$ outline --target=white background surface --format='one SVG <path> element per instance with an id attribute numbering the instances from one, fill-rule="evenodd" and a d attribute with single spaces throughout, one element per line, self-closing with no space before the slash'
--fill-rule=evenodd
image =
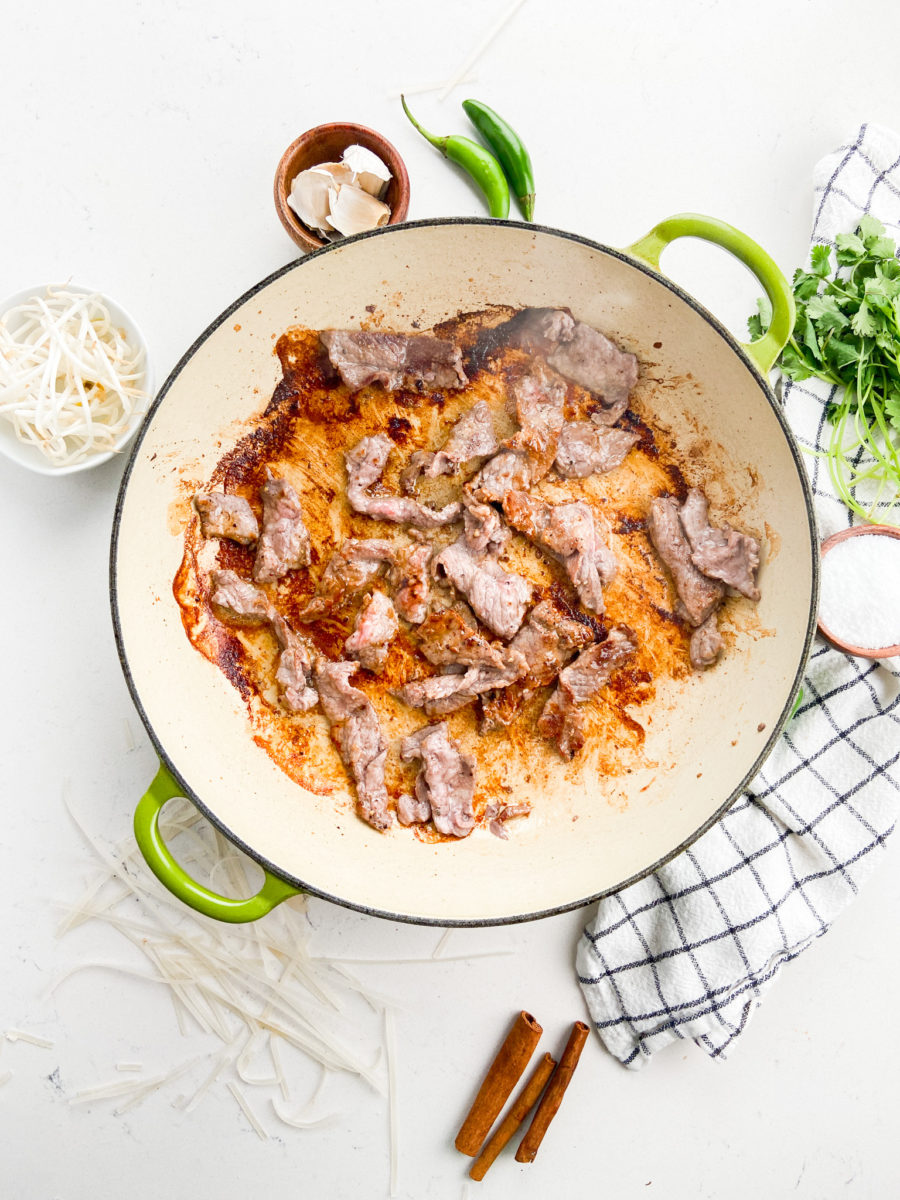
<path id="1" fill-rule="evenodd" d="M 53 3 L 4 10 L 0 156 L 0 293 L 67 277 L 108 290 L 139 320 L 150 342 L 158 383 L 217 313 L 258 280 L 296 255 L 271 206 L 271 180 L 281 151 L 300 132 L 324 120 L 356 120 L 381 130 L 405 155 L 412 182 L 411 218 L 483 213 L 478 195 L 406 125 L 394 93 L 453 75 L 508 3 L 233 3 Z M 126 837 L 134 805 L 154 774 L 154 757 L 130 702 L 114 649 L 107 594 L 108 541 L 121 461 L 65 480 L 40 477 L 0 463 L 0 511 L 4 513 L 3 663 L 4 797 L 0 860 L 0 1029 L 20 1027 L 54 1040 L 54 1049 L 7 1043 L 0 1052 L 0 1073 L 14 1072 L 0 1092 L 0 1194 L 7 1200 L 72 1200 L 262 1194 L 383 1197 L 389 1193 L 387 1102 L 354 1079 L 328 1081 L 340 1120 L 309 1132 L 284 1128 L 260 1107 L 271 1141 L 261 1142 L 222 1087 L 190 1115 L 172 1107 L 172 1088 L 117 1118 L 112 1101 L 73 1107 L 76 1091 L 113 1078 L 118 1060 L 142 1061 L 149 1075 L 205 1050 L 205 1041 L 179 1034 L 168 999 L 141 982 L 85 971 L 48 996 L 53 978 L 68 966 L 118 955 L 114 935 L 88 926 L 58 941 L 61 907 L 79 896 L 94 867 L 63 806 L 63 788 L 99 837 Z M 468 132 L 458 101 L 473 93 L 508 115 L 530 143 L 538 180 L 538 220 L 618 246 L 631 242 L 664 216 L 688 209 L 723 217 L 758 238 L 789 275 L 806 255 L 812 165 L 865 121 L 900 125 L 899 16 L 892 4 L 758 0 L 751 8 L 708 0 L 607 5 L 528 0 L 474 68 L 478 78 L 440 103 L 436 94 L 418 97 L 414 110 L 438 132 Z M 508 1151 L 471 1195 L 531 1197 L 883 1197 L 899 1193 L 897 1154 L 900 848 L 892 844 L 864 891 L 827 936 L 785 970 L 727 1064 L 711 1062 L 691 1044 L 668 1049 L 641 1074 L 623 1071 L 592 1035 L 567 1098 L 534 1166 L 518 1166 Z M 451 933 L 443 951 L 479 958 L 355 968 L 373 986 L 398 997 L 399 1197 L 465 1197 L 467 1165 L 451 1144 L 478 1078 L 516 1010 L 529 1007 L 555 1044 L 585 1011 L 571 964 L 585 911 L 531 925 Z M 440 931 L 393 925 L 314 901 L 308 907 L 318 953 L 431 957 Z M 664 266 L 739 333 L 758 287 L 720 253 L 692 243 L 673 247 Z"/>

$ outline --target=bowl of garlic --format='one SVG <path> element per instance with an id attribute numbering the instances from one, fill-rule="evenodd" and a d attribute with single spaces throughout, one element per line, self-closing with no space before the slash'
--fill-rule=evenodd
<path id="1" fill-rule="evenodd" d="M 397 150 L 381 135 L 365 126 L 349 123 L 331 123 L 311 129 L 292 142 L 281 158 L 275 176 L 274 193 L 276 209 L 283 226 L 294 242 L 304 250 L 314 250 L 343 237 L 404 221 L 408 210 L 410 189 L 406 167 Z"/>

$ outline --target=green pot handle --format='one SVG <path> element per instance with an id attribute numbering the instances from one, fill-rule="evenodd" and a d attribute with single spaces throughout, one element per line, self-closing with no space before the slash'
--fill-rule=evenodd
<path id="1" fill-rule="evenodd" d="M 162 762 L 157 774 L 135 809 L 134 830 L 137 843 L 147 864 L 156 877 L 173 895 L 198 912 L 221 921 L 239 923 L 253 921 L 265 915 L 284 900 L 303 892 L 266 870 L 264 883 L 258 894 L 246 899 L 234 899 L 222 896 L 201 885 L 191 878 L 174 858 L 163 840 L 159 827 L 159 819 L 162 808 L 168 800 L 184 794 L 182 789 Z"/>
<path id="2" fill-rule="evenodd" d="M 772 306 L 772 319 L 768 331 L 761 337 L 750 343 L 740 343 L 764 376 L 772 368 L 790 336 L 795 323 L 795 307 L 791 287 L 774 261 L 757 243 L 733 226 L 711 217 L 688 213 L 674 216 L 659 223 L 647 235 L 624 249 L 626 253 L 641 260 L 658 272 L 660 254 L 671 242 L 680 237 L 695 237 L 717 244 L 730 252 L 754 274 L 764 289 Z"/>

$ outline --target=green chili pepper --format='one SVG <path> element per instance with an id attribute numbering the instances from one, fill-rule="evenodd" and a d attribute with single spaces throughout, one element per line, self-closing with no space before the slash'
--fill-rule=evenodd
<path id="1" fill-rule="evenodd" d="M 520 138 L 507 122 L 488 106 L 474 100 L 464 100 L 462 106 L 477 130 L 497 156 L 511 185 L 525 219 L 532 221 L 535 198 L 535 188 L 531 158 Z"/>
<path id="2" fill-rule="evenodd" d="M 510 197 L 509 187 L 502 168 L 496 157 L 475 141 L 458 135 L 438 137 L 426 131 L 413 117 L 402 95 L 402 105 L 409 120 L 425 139 L 438 149 L 447 158 L 461 167 L 475 181 L 487 199 L 491 217 L 504 219 L 509 215 Z"/>

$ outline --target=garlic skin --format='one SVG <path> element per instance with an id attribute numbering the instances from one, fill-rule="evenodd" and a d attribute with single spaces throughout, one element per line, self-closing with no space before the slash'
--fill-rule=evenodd
<path id="1" fill-rule="evenodd" d="M 377 199 L 382 199 L 391 177 L 390 171 L 380 158 L 373 152 L 360 145 L 352 145 L 343 152 L 342 161 L 355 172 L 357 185 Z"/>
<path id="2" fill-rule="evenodd" d="M 340 162 L 318 164 L 301 172 L 292 180 L 287 202 L 302 223 L 312 231 L 332 241 L 337 237 L 371 230 L 386 225 L 392 211 L 381 199 L 391 179 L 391 172 L 378 156 L 361 145 L 352 145 L 346 149 Z"/>

